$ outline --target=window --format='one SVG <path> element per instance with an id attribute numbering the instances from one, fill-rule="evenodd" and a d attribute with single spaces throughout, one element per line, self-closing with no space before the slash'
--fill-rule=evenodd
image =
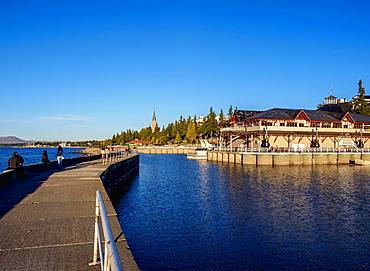
<path id="1" fill-rule="evenodd" d="M 361 124 L 355 124 L 354 127 L 356 129 L 362 129 L 363 127 L 363 125 Z"/>
<path id="2" fill-rule="evenodd" d="M 303 123 L 299 123 L 299 127 L 304 127 L 304 124 Z"/>
<path id="3" fill-rule="evenodd" d="M 323 123 L 322 126 L 322 128 L 331 128 L 331 123 Z"/>
<path id="4" fill-rule="evenodd" d="M 348 125 L 346 124 L 342 126 L 344 127 L 342 128 L 348 128 Z"/>
<path id="5" fill-rule="evenodd" d="M 271 122 L 265 121 L 261 121 L 261 126 L 273 126 L 273 123 Z"/>
<path id="6" fill-rule="evenodd" d="M 281 126 L 285 126 L 285 123 L 281 122 L 280 125 Z"/>
<path id="7" fill-rule="evenodd" d="M 320 124 L 322 123 L 318 122 L 311 122 L 311 125 L 309 126 L 314 127 L 320 127 Z"/>
<path id="8" fill-rule="evenodd" d="M 341 123 L 333 123 L 333 128 L 342 128 L 342 127 Z"/>
<path id="9" fill-rule="evenodd" d="M 288 122 L 286 126 L 291 127 L 297 127 L 297 123 L 293 122 Z"/>

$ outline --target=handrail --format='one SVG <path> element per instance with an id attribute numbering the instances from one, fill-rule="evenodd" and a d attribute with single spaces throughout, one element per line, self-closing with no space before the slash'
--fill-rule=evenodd
<path id="1" fill-rule="evenodd" d="M 95 221 L 94 247 L 93 258 L 92 263 L 89 263 L 90 266 L 100 264 L 103 271 L 123 271 L 122 267 L 117 249 L 106 210 L 101 194 L 99 190 L 97 190 L 96 193 Z M 102 247 L 102 242 L 104 245 L 104 250 Z M 99 259 L 98 256 L 98 251 L 99 253 Z M 103 236 L 101 233 L 102 230 Z M 102 241 L 102 237 L 104 238 Z"/>
<path id="2" fill-rule="evenodd" d="M 114 151 L 108 151 L 106 150 L 101 152 L 102 156 L 102 164 L 105 165 L 107 164 L 118 160 L 124 156 L 128 156 L 131 154 L 131 150 L 129 151 L 124 150 Z"/>
<path id="3" fill-rule="evenodd" d="M 232 147 L 234 148 L 226 147 L 216 147 L 212 150 L 217 151 L 229 152 L 242 153 L 252 152 L 255 153 L 263 153 L 267 152 L 274 153 L 370 153 L 370 149 L 368 148 L 321 148 L 307 148 L 303 149 L 293 148 L 258 148 L 236 147 Z"/>

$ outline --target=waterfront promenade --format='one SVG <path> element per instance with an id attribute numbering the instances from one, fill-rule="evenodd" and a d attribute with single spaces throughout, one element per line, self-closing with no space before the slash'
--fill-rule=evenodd
<path id="1" fill-rule="evenodd" d="M 116 243 L 124 270 L 139 270 L 129 248 L 116 216 L 116 213 L 99 176 L 109 165 L 103 165 L 100 159 L 70 166 L 62 170 L 47 171 L 37 176 L 31 177 L 23 181 L 17 181 L 0 190 L 0 256 L 1 270 L 100 270 L 100 265 L 89 267 L 88 263 L 92 261 L 93 252 L 94 230 L 95 200 L 97 189 L 101 191 L 110 221 L 114 238 L 118 238 Z"/>

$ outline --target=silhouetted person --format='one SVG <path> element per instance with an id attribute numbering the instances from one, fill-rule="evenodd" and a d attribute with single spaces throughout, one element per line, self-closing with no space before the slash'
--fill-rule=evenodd
<path id="1" fill-rule="evenodd" d="M 59 145 L 57 149 L 57 153 L 56 155 L 59 167 L 60 166 L 62 166 L 62 160 L 64 159 L 63 156 L 63 149 L 61 145 Z"/>
<path id="2" fill-rule="evenodd" d="M 44 167 L 48 167 L 50 160 L 49 162 L 47 150 L 44 150 L 42 156 L 42 163 L 46 166 Z"/>
<path id="3" fill-rule="evenodd" d="M 16 152 L 14 152 L 12 156 L 8 161 L 8 169 L 15 169 L 17 178 L 23 178 L 25 177 L 25 173 L 23 168 L 24 160 L 22 156 L 21 156 Z"/>

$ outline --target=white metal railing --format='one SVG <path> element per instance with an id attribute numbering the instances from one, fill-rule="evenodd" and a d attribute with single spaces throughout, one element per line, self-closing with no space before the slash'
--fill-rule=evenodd
<path id="1" fill-rule="evenodd" d="M 309 153 L 313 152 L 322 153 L 370 153 L 370 149 L 368 148 L 329 148 L 325 147 L 319 148 L 306 148 L 302 149 L 296 148 L 276 148 L 272 147 L 268 148 L 258 148 L 236 147 L 232 147 L 234 148 L 226 147 L 216 147 L 212 150 L 218 151 L 229 152 L 258 152 L 256 153 L 265 152 L 269 152 L 282 153 L 286 152 L 293 153 Z"/>
<path id="2" fill-rule="evenodd" d="M 102 156 L 102 161 L 103 165 L 114 162 L 124 157 L 124 156 L 128 156 L 131 152 L 132 151 L 121 150 L 115 151 L 111 151 L 105 150 L 101 152 Z"/>
<path id="3" fill-rule="evenodd" d="M 99 190 L 97 190 L 96 193 L 95 221 L 94 248 L 93 257 L 93 261 L 89 264 L 90 266 L 100 264 L 103 271 L 123 271 L 116 245 L 114 240 L 106 210 L 101 194 Z"/>

